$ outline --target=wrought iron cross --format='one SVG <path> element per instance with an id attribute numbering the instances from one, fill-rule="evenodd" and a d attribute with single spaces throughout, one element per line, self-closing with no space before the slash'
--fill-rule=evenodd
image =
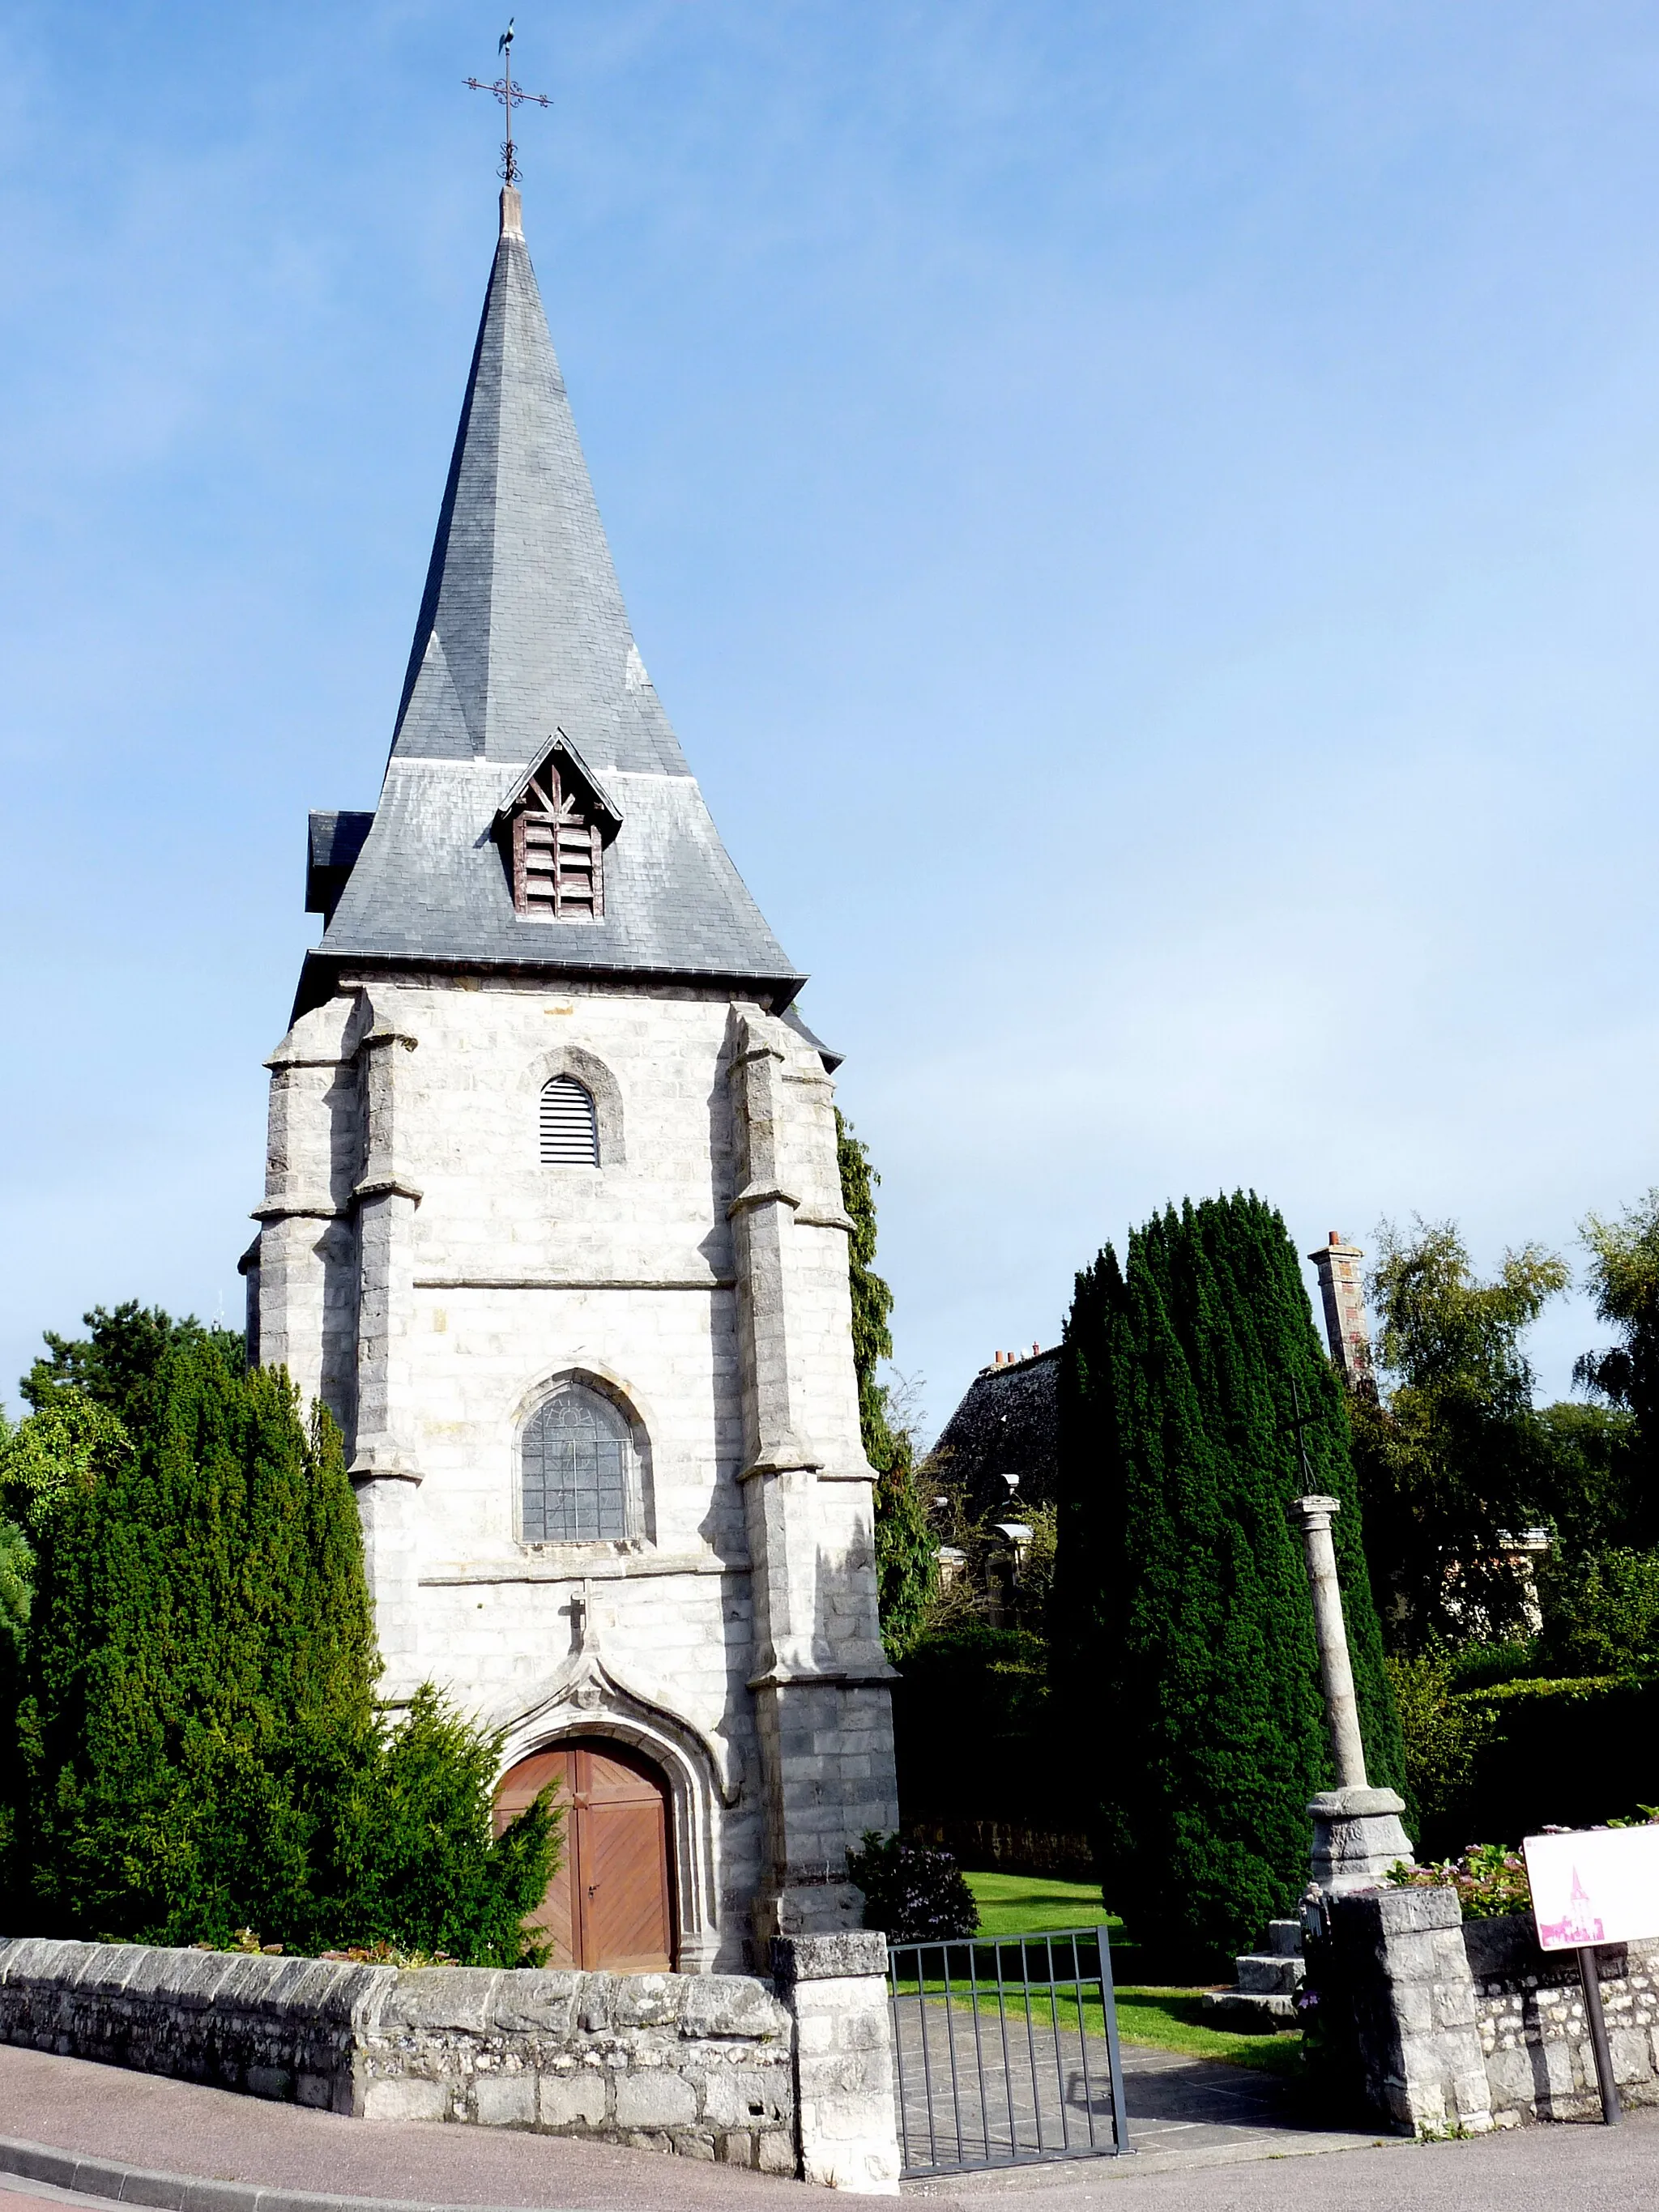
<path id="1" fill-rule="evenodd" d="M 1294 1413 L 1291 1425 L 1296 1436 L 1304 1482 L 1308 1491 L 1312 1492 L 1313 1480 L 1310 1466 L 1304 1432 L 1311 1418 L 1303 1411 L 1298 1385 L 1293 1376 L 1291 1382 Z"/>
<path id="2" fill-rule="evenodd" d="M 520 173 L 516 159 L 513 125 L 514 105 L 530 103 L 546 108 L 551 104 L 549 96 L 527 93 L 511 78 L 511 48 L 514 35 L 514 19 L 510 19 L 508 26 L 498 42 L 498 52 L 503 59 L 503 77 L 491 83 L 471 76 L 464 82 L 468 88 L 489 91 L 501 101 L 506 112 L 506 133 L 503 147 L 501 175 L 509 187 L 518 182 Z"/>

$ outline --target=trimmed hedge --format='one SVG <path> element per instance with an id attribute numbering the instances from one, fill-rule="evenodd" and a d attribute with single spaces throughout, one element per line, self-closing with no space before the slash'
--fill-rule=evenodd
<path id="1" fill-rule="evenodd" d="M 1511 1681 L 1451 1700 L 1480 1723 L 1471 1790 L 1461 1807 L 1468 1835 L 1432 1839 L 1445 1848 L 1459 1849 L 1473 1836 L 1517 1840 L 1549 1825 L 1585 1826 L 1629 1815 L 1640 1805 L 1659 1802 L 1659 1677 L 1589 1677 Z"/>

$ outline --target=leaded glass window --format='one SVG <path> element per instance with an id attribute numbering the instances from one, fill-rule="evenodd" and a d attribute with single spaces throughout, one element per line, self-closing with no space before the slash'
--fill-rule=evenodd
<path id="1" fill-rule="evenodd" d="M 624 1540 L 629 1535 L 629 1501 L 632 1446 L 628 1423 L 618 1409 L 595 1392 L 574 1385 L 561 1390 L 533 1414 L 524 1432 L 522 1453 L 523 1537 L 526 1542 L 576 1542 Z"/>

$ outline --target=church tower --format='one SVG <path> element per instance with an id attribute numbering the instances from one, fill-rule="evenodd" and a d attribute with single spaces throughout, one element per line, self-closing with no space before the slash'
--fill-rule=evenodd
<path id="1" fill-rule="evenodd" d="M 375 811 L 311 816 L 307 908 L 325 917 L 271 1070 L 266 1190 L 247 1261 L 251 1344 L 339 1420 L 358 1498 L 388 1696 L 430 1680 L 507 1737 L 501 1817 L 556 1778 L 566 1802 L 566 1862 L 542 1911 L 559 1960 L 620 1969 L 739 1967 L 770 1935 L 858 1925 L 846 1850 L 897 1821 L 888 1680 L 877 1619 L 871 1472 L 860 1443 L 830 1073 L 836 1062 L 790 1009 L 804 979 L 789 963 L 727 855 L 632 639 L 510 185 L 385 776 Z"/>

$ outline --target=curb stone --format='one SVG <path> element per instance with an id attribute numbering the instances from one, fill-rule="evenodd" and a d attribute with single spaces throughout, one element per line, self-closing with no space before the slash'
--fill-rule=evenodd
<path id="1" fill-rule="evenodd" d="M 114 2160 L 15 2139 L 0 2138 L 0 2176 L 41 2183 L 68 2191 L 171 2212 L 509 2212 L 509 2208 L 443 2207 L 425 2200 L 391 2200 L 264 2187 L 255 2184 L 210 2179 L 137 2168 Z"/>

